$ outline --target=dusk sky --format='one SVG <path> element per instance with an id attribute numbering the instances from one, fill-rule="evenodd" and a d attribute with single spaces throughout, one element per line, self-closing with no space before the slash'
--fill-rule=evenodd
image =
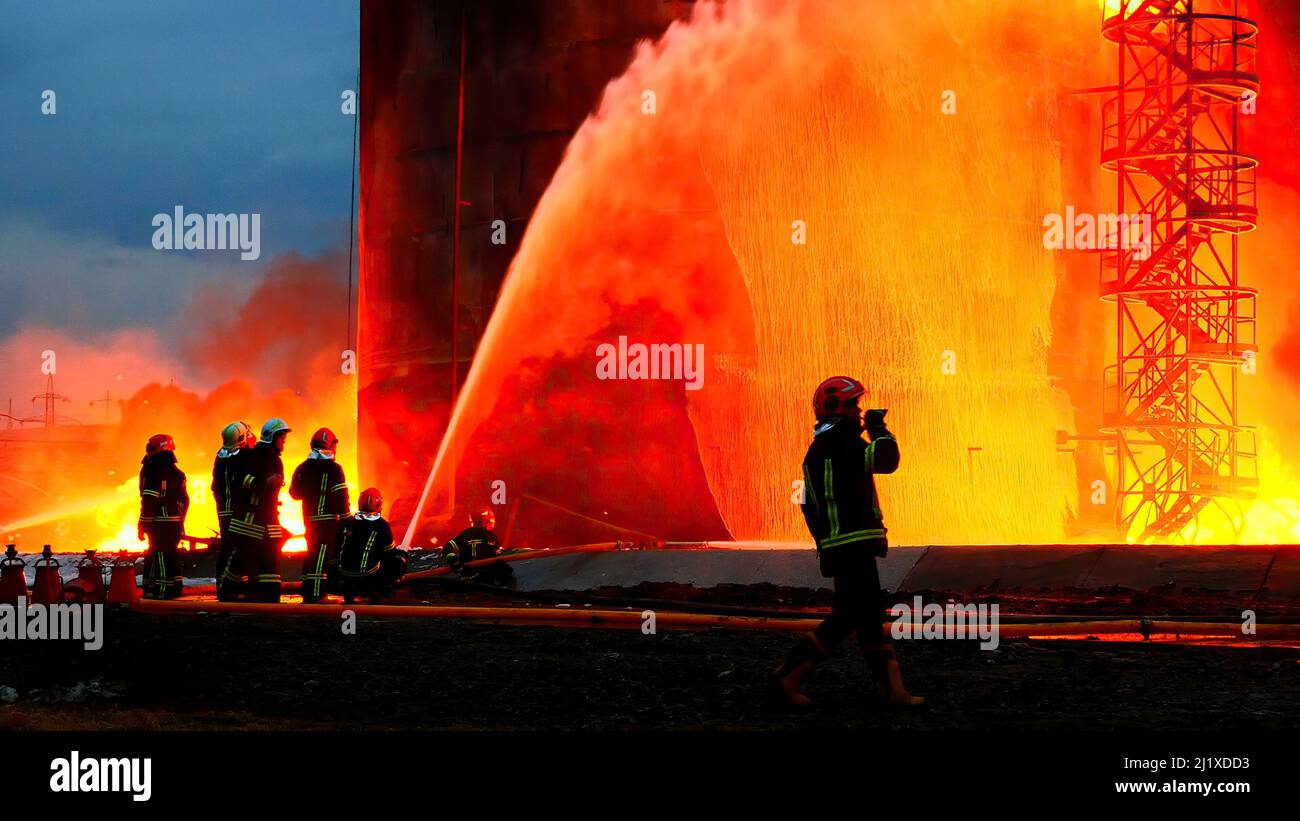
<path id="1" fill-rule="evenodd" d="M 0 149 L 0 355 L 0 399 L 32 393 L 31 349 L 45 336 L 94 348 L 114 334 L 142 332 L 141 345 L 168 351 L 181 314 L 200 287 L 229 293 L 233 305 L 256 286 L 277 256 L 292 251 L 310 257 L 347 247 L 354 118 L 340 112 L 342 92 L 356 88 L 359 28 L 357 0 L 288 0 L 284 2 L 26 2 L 0 1 Z M 241 262 L 238 251 L 159 251 L 152 248 L 153 217 L 180 205 L 189 213 L 260 213 L 261 257 Z M 56 114 L 42 114 L 42 94 L 55 91 Z"/>

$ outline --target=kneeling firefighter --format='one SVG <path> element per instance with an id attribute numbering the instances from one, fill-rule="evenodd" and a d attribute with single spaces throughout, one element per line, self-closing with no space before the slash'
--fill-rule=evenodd
<path id="1" fill-rule="evenodd" d="M 886 533 L 872 475 L 894 473 L 901 457 L 897 443 L 885 424 L 886 409 L 867 410 L 865 428 L 871 442 L 864 441 L 860 398 L 866 393 L 863 383 L 849 377 L 838 376 L 827 379 L 815 390 L 813 403 L 816 420 L 813 438 L 803 462 L 804 498 L 801 509 L 817 548 L 822 576 L 834 579 L 834 595 L 831 615 L 799 641 L 783 664 L 771 675 L 775 688 L 793 707 L 809 707 L 809 700 L 800 690 L 802 679 L 854 630 L 860 647 L 882 697 L 893 705 L 914 706 L 924 701 L 905 690 L 885 619 L 876 559 L 887 554 Z"/>
<path id="2" fill-rule="evenodd" d="M 379 489 L 367 488 L 360 496 L 358 513 L 343 522 L 340 529 L 338 567 L 340 587 L 346 601 L 350 603 L 356 596 L 361 595 L 377 598 L 390 592 L 393 584 L 405 574 L 408 563 L 406 553 L 396 547 L 391 527 L 381 515 L 383 499 Z"/>
<path id="3" fill-rule="evenodd" d="M 317 603 L 325 593 L 326 581 L 337 561 L 335 550 L 341 520 L 349 514 L 349 498 L 344 471 L 335 459 L 338 438 L 327 428 L 321 428 L 314 433 L 311 440 L 311 454 L 295 469 L 288 492 L 293 499 L 301 501 L 307 548 L 302 567 L 302 596 L 305 603 Z"/>
<path id="4" fill-rule="evenodd" d="M 232 590 L 226 590 L 228 574 L 233 577 L 231 570 L 231 558 L 234 542 L 229 527 L 233 514 L 234 496 L 246 472 L 244 465 L 257 438 L 251 426 L 243 422 L 231 422 L 222 430 L 222 447 L 218 450 L 213 465 L 211 491 L 217 508 L 220 542 L 216 567 L 216 583 L 219 600 L 233 599 Z"/>
<path id="5" fill-rule="evenodd" d="M 470 527 L 462 531 L 444 545 L 443 556 L 447 563 L 459 574 L 473 580 L 492 584 L 511 585 L 513 581 L 513 569 L 503 560 L 472 568 L 464 567 L 469 562 L 496 557 L 500 550 L 499 540 L 494 531 L 495 521 L 494 513 L 490 505 L 475 509 L 470 518 Z"/>
<path id="6" fill-rule="evenodd" d="M 184 532 L 184 521 L 190 502 L 184 474 L 177 465 L 174 441 L 169 434 L 157 434 L 148 440 L 139 476 L 140 512 L 137 533 L 139 540 L 149 539 L 144 569 L 144 598 L 170 599 L 182 596 L 183 582 L 178 547 Z"/>

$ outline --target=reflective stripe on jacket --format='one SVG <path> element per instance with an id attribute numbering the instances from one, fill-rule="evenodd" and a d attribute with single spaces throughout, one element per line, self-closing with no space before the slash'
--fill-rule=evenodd
<path id="1" fill-rule="evenodd" d="M 884 429 L 869 443 L 851 424 L 840 423 L 815 436 L 809 447 L 803 463 L 804 494 L 801 509 L 810 532 L 820 550 L 870 543 L 877 547 L 885 546 L 886 531 L 872 475 L 892 473 L 898 468 L 900 454 L 896 439 Z"/>

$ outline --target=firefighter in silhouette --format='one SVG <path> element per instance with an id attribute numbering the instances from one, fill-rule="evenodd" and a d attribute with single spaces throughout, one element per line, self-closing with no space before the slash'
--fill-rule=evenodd
<path id="1" fill-rule="evenodd" d="M 885 423 L 886 409 L 866 410 L 865 429 L 869 442 L 862 437 L 864 427 L 859 401 L 866 391 L 861 381 L 837 375 L 822 382 L 815 391 L 813 403 L 816 420 L 813 438 L 803 462 L 804 497 L 801 511 L 816 543 L 822 576 L 834 579 L 834 595 L 831 615 L 798 642 L 782 665 L 771 674 L 775 689 L 795 708 L 807 708 L 810 700 L 800 690 L 802 679 L 853 631 L 882 698 L 894 705 L 918 706 L 924 699 L 910 695 L 904 687 L 885 619 L 876 559 L 885 556 L 888 542 L 872 476 L 893 473 L 901 460 L 898 445 Z"/>
<path id="2" fill-rule="evenodd" d="M 272 418 L 264 424 L 259 441 L 251 450 L 242 467 L 242 475 L 235 491 L 229 530 L 233 538 L 230 574 L 226 578 L 232 589 L 237 586 L 251 589 L 253 600 L 263 602 L 279 602 L 282 584 L 279 569 L 280 552 L 285 540 L 279 520 L 279 493 L 284 484 L 282 454 L 290 428 L 280 418 Z"/>
<path id="3" fill-rule="evenodd" d="M 321 428 L 314 433 L 311 440 L 311 454 L 295 469 L 288 492 L 293 499 L 301 501 L 306 533 L 307 552 L 302 566 L 302 594 L 304 603 L 316 603 L 325 594 L 326 582 L 336 561 L 335 549 L 341 520 L 349 514 L 349 498 L 344 471 L 334 458 L 339 439 L 327 428 Z"/>
<path id="4" fill-rule="evenodd" d="M 341 590 L 347 603 L 352 603 L 357 596 L 366 596 L 374 601 L 389 593 L 393 585 L 406 571 L 408 560 L 405 552 L 397 548 L 389 523 L 381 516 L 383 500 L 380 490 L 372 487 L 363 491 L 359 498 L 359 511 L 341 524 L 339 538 L 338 575 Z"/>
<path id="5" fill-rule="evenodd" d="M 465 578 L 486 583 L 510 586 L 514 584 L 513 571 L 507 562 L 499 561 L 476 567 L 465 567 L 469 562 L 496 557 L 500 551 L 499 540 L 494 531 L 495 523 L 494 513 L 490 505 L 475 509 L 470 518 L 470 526 L 445 543 L 443 556 L 448 565 Z"/>
<path id="6" fill-rule="evenodd" d="M 211 491 L 217 510 L 220 538 L 216 570 L 217 593 L 220 600 L 233 598 L 228 590 L 223 594 L 230 563 L 231 550 L 233 546 L 229 526 L 233 513 L 234 493 L 243 477 L 243 466 L 256 442 L 256 435 L 251 427 L 245 422 L 231 422 L 222 430 L 222 448 L 217 452 L 213 465 Z"/>
<path id="7" fill-rule="evenodd" d="M 154 599 L 170 599 L 182 596 L 183 582 L 178 547 L 184 532 L 184 521 L 189 505 L 186 477 L 177 464 L 173 439 L 168 434 L 157 434 L 148 440 L 139 476 L 140 512 L 138 524 L 138 539 L 148 539 L 149 548 L 145 560 L 143 597 Z"/>

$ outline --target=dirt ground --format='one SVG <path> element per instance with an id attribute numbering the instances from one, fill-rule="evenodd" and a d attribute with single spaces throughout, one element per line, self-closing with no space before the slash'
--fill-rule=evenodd
<path id="1" fill-rule="evenodd" d="M 334 617 L 110 612 L 102 650 L 87 653 L 78 643 L 13 641 L 0 648 L 0 729 L 650 729 L 948 729 L 952 730 L 1183 729 L 1235 730 L 1300 728 L 1300 648 L 1006 639 L 996 651 L 954 641 L 906 642 L 899 649 L 912 691 L 929 696 L 926 708 L 904 712 L 881 708 L 868 697 L 869 679 L 854 649 L 846 645 L 812 679 L 809 691 L 819 707 L 807 716 L 789 716 L 764 699 L 764 673 L 791 645 L 790 633 L 718 629 L 690 632 L 502 626 L 446 620 L 399 618 L 359 619 L 356 635 L 344 635 Z"/>

